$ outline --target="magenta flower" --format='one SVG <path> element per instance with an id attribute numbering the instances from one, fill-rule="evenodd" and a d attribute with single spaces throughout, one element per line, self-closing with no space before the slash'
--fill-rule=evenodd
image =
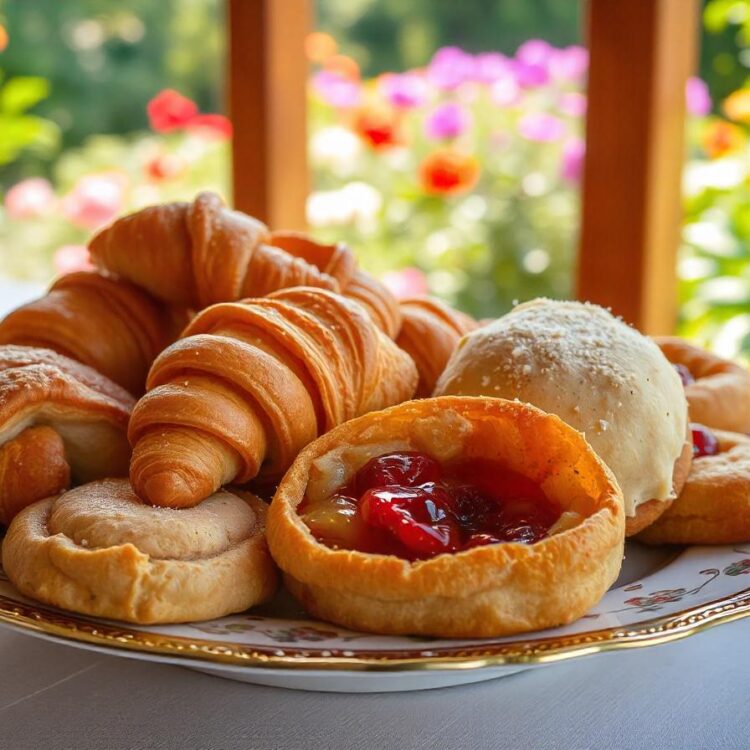
<path id="1" fill-rule="evenodd" d="M 419 269 L 415 267 L 407 267 L 400 270 L 387 272 L 383 275 L 382 280 L 385 285 L 397 298 L 402 299 L 426 294 L 428 291 L 428 284 L 424 273 Z"/>
<path id="2" fill-rule="evenodd" d="M 444 90 L 454 90 L 465 82 L 473 80 L 475 76 L 475 60 L 473 56 L 457 47 L 446 47 L 438 50 L 432 58 L 427 71 L 428 79 L 438 88 Z"/>
<path id="3" fill-rule="evenodd" d="M 551 142 L 559 140 L 563 135 L 565 131 L 564 123 L 558 118 L 550 114 L 542 112 L 533 112 L 525 114 L 519 121 L 518 126 L 519 133 L 525 138 L 532 141 L 541 142 Z"/>
<path id="4" fill-rule="evenodd" d="M 582 80 L 587 73 L 589 61 L 589 56 L 587 48 L 575 45 L 560 49 L 554 49 L 550 58 L 548 67 L 551 74 L 555 79 L 571 82 L 577 82 Z"/>
<path id="5" fill-rule="evenodd" d="M 395 107 L 405 109 L 421 106 L 428 98 L 428 86 L 423 76 L 415 72 L 407 72 L 400 74 L 388 73 L 380 77 L 379 86 L 385 98 Z"/>
<path id="6" fill-rule="evenodd" d="M 343 109 L 356 107 L 360 104 L 362 96 L 360 83 L 333 71 L 321 70 L 314 75 L 313 82 L 313 87 L 325 102 L 334 107 Z"/>
<path id="7" fill-rule="evenodd" d="M 690 77 L 686 84 L 686 103 L 688 112 L 692 115 L 699 116 L 704 116 L 710 113 L 712 106 L 712 100 L 706 82 L 697 77 Z"/>
<path id="8" fill-rule="evenodd" d="M 78 181 L 71 192 L 64 197 L 61 203 L 62 213 L 70 222 L 79 227 L 91 230 L 97 229 L 107 224 L 123 211 L 125 202 L 125 192 L 127 179 L 125 175 L 117 172 L 108 172 L 85 176 Z"/>
<path id="9" fill-rule="evenodd" d="M 93 270 L 94 266 L 91 262 L 88 248 L 84 245 L 65 245 L 58 248 L 53 255 L 53 266 L 57 274 L 62 275 L 78 271 Z"/>
<path id="10" fill-rule="evenodd" d="M 562 153 L 561 176 L 563 180 L 572 184 L 577 184 L 580 180 L 582 173 L 585 154 L 585 142 L 581 139 L 576 137 L 570 139 L 564 144 Z"/>
<path id="11" fill-rule="evenodd" d="M 519 46 L 515 55 L 516 60 L 529 64 L 547 66 L 556 52 L 555 48 L 546 41 L 539 39 L 530 39 Z"/>
<path id="12" fill-rule="evenodd" d="M 471 125 L 472 121 L 470 112 L 457 103 L 448 102 L 437 106 L 425 119 L 424 128 L 426 137 L 437 140 L 455 138 L 467 130 Z"/>
<path id="13" fill-rule="evenodd" d="M 572 117 L 580 117 L 585 114 L 587 106 L 587 99 L 585 95 L 577 92 L 568 92 L 561 95 L 558 101 L 558 108 L 562 113 Z"/>
<path id="14" fill-rule="evenodd" d="M 28 178 L 17 183 L 7 191 L 4 202 L 5 208 L 9 218 L 19 220 L 36 218 L 45 216 L 53 210 L 56 200 L 52 186 L 48 180 L 41 178 Z"/>
<path id="15" fill-rule="evenodd" d="M 513 66 L 513 62 L 503 54 L 497 52 L 479 53 L 474 59 L 474 76 L 476 81 L 483 84 L 491 85 L 497 81 L 512 74 Z"/>

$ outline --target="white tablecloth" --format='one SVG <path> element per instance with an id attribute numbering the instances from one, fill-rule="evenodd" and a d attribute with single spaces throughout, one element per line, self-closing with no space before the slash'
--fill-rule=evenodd
<path id="1" fill-rule="evenodd" d="M 532 670 L 487 683 L 408 694 L 345 695 L 306 693 L 235 683 L 179 668 L 96 654 L 43 641 L 5 629 L 0 630 L 0 749 L 5 750 L 172 750 L 272 750 L 374 750 L 514 748 L 616 749 L 623 748 L 733 748 L 745 750 L 750 747 L 750 621 L 730 624 L 674 644 L 614 654 L 608 654 Z M 0 314 L 36 295 L 39 287 L 10 285 L 0 281 Z"/>
<path id="2" fill-rule="evenodd" d="M 750 620 L 726 625 L 673 644 L 587 658 L 538 668 L 486 683 L 414 693 L 350 695 L 301 692 L 236 683 L 180 668 L 100 655 L 50 643 L 4 629 L 0 632 L 0 746 L 5 750 L 172 750 L 281 750 L 480 749 L 646 749 L 750 748 Z"/>

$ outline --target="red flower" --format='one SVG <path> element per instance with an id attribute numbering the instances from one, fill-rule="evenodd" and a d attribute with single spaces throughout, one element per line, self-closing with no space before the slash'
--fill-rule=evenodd
<path id="1" fill-rule="evenodd" d="M 198 107 L 193 101 L 183 96 L 177 91 L 170 89 L 165 89 L 160 92 L 147 104 L 147 110 L 151 127 L 155 132 L 169 132 L 181 129 L 188 125 L 198 114 Z"/>
<path id="2" fill-rule="evenodd" d="M 422 161 L 419 170 L 419 175 L 422 188 L 428 193 L 433 194 L 452 195 L 466 192 L 473 188 L 478 180 L 480 170 L 479 163 L 475 157 L 460 152 L 450 148 L 435 150 Z"/>
<path id="3" fill-rule="evenodd" d="M 186 170 L 186 165 L 183 159 L 173 154 L 161 154 L 154 157 L 146 163 L 145 170 L 148 177 L 155 181 L 160 181 L 174 179 L 181 176 Z"/>
<path id="4" fill-rule="evenodd" d="M 395 114 L 387 108 L 381 107 L 365 107 L 356 114 L 353 129 L 370 147 L 376 150 L 382 150 L 397 145 L 403 141 Z"/>
<path id="5" fill-rule="evenodd" d="M 233 129 L 231 121 L 223 115 L 219 114 L 196 114 L 187 124 L 187 128 L 192 131 L 194 130 L 202 132 L 208 135 L 222 140 L 231 138 L 233 133 Z"/>

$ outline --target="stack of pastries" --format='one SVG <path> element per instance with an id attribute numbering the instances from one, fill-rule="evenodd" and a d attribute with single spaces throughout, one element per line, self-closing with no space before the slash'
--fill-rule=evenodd
<path id="1" fill-rule="evenodd" d="M 750 539 L 750 373 L 678 339 L 651 340 L 595 305 L 536 299 L 485 325 L 433 298 L 396 300 L 381 283 L 361 270 L 348 246 L 321 244 L 302 234 L 273 231 L 206 192 L 191 202 L 154 206 L 120 219 L 89 242 L 96 271 L 63 276 L 42 298 L 12 312 L 0 324 L 0 524 L 7 526 L 1 554 L 5 573 L 23 595 L 71 611 L 141 624 L 210 620 L 270 600 L 281 581 L 311 614 L 332 622 L 373 632 L 462 637 L 498 636 L 561 625 L 582 616 L 618 578 L 626 535 L 650 543 L 726 543 Z"/>

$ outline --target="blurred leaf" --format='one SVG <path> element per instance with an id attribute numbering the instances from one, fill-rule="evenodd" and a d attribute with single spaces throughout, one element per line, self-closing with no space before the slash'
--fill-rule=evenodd
<path id="1" fill-rule="evenodd" d="M 49 83 L 46 79 L 39 77 L 19 77 L 8 80 L 0 89 L 0 111 L 9 115 L 22 113 L 44 99 L 49 95 Z"/>

